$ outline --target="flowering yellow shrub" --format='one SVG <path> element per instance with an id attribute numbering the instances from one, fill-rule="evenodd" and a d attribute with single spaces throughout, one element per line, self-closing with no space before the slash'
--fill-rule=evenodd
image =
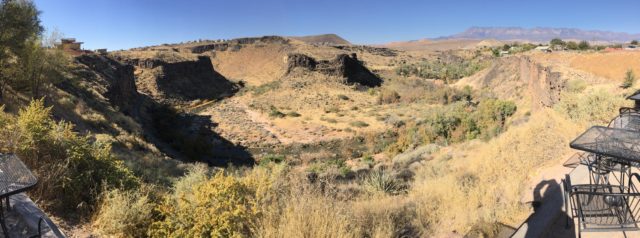
<path id="1" fill-rule="evenodd" d="M 164 202 L 158 209 L 163 219 L 153 223 L 149 232 L 150 237 L 245 237 L 249 236 L 258 216 L 255 200 L 255 191 L 241 180 L 232 176 L 225 176 L 222 172 L 218 172 L 211 178 L 203 182 L 194 185 L 191 190 L 176 190 L 175 194 L 166 197 Z"/>

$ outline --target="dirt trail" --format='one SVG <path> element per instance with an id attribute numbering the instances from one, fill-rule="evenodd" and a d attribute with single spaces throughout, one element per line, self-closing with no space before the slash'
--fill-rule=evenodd
<path id="1" fill-rule="evenodd" d="M 295 141 L 290 138 L 285 136 L 277 129 L 271 126 L 270 120 L 263 115 L 259 112 L 252 110 L 244 103 L 240 102 L 236 100 L 235 105 L 244 110 L 249 117 L 247 118 L 252 121 L 262 126 L 262 128 L 269 132 L 277 138 L 281 143 L 285 144 L 289 144 Z"/>
<path id="2" fill-rule="evenodd" d="M 211 116 L 212 121 L 218 125 L 212 129 L 221 136 L 235 143 L 249 147 L 257 145 L 272 144 L 280 144 L 282 136 L 279 137 L 279 133 L 271 128 L 265 123 L 254 119 L 250 114 L 255 112 L 250 111 L 246 105 L 239 100 L 231 98 L 209 106 L 198 114 Z"/>

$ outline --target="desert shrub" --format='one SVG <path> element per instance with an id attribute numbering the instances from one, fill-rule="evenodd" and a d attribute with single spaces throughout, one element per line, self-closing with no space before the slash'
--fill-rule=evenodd
<path id="1" fill-rule="evenodd" d="M 423 144 L 436 143 L 447 145 L 452 142 L 459 142 L 479 138 L 490 139 L 503 131 L 506 125 L 506 120 L 516 112 L 517 108 L 514 102 L 495 99 L 484 99 L 479 102 L 477 106 L 469 102 L 461 101 L 441 107 L 435 108 L 429 111 L 423 120 L 416 122 L 410 122 L 398 129 L 398 138 L 396 142 L 388 147 L 386 150 L 392 154 L 402 153 L 408 149 L 412 149 Z"/>
<path id="2" fill-rule="evenodd" d="M 288 200 L 282 204 L 280 209 L 276 209 L 268 210 L 261 222 L 260 232 L 260 237 L 357 237 L 354 230 L 356 222 L 350 214 L 347 203 L 338 202 L 331 198 L 302 188 L 289 191 L 284 198 Z"/>
<path id="3" fill-rule="evenodd" d="M 286 114 L 287 116 L 292 117 L 299 117 L 302 115 L 296 112 L 290 112 Z"/>
<path id="4" fill-rule="evenodd" d="M 431 104 L 447 104 L 459 101 L 472 101 L 473 88 L 466 86 L 461 89 L 444 85 L 440 85 L 428 80 L 399 80 L 388 82 L 386 88 L 381 90 L 381 94 L 385 92 L 388 95 L 379 95 L 377 100 L 379 104 L 398 102 L 414 103 L 415 102 L 423 102 Z M 399 95 L 396 97 L 393 92 L 395 92 Z"/>
<path id="5" fill-rule="evenodd" d="M 271 106 L 268 113 L 269 117 L 274 118 L 282 118 L 286 116 L 286 115 L 278 110 L 275 106 Z"/>
<path id="6" fill-rule="evenodd" d="M 103 191 L 115 188 L 130 189 L 138 186 L 138 179 L 118 160 L 111 153 L 111 145 L 93 141 L 90 136 L 81 136 L 74 132 L 72 124 L 65 122 L 55 122 L 51 116 L 51 107 L 44 107 L 44 100 L 36 100 L 31 102 L 29 106 L 19 111 L 16 122 L 20 137 L 17 153 L 34 172 L 40 181 L 32 193 L 36 198 L 45 200 L 47 206 L 51 206 L 56 211 L 65 211 L 71 209 L 78 211 L 77 215 L 85 215 L 94 210 L 97 201 Z"/>
<path id="7" fill-rule="evenodd" d="M 574 121 L 595 124 L 606 125 L 616 114 L 619 107 L 624 105 L 627 103 L 621 95 L 614 95 L 602 88 L 586 90 L 582 93 L 570 93 L 566 92 L 561 95 L 561 100 L 554 107 L 555 110 L 567 116 Z"/>
<path id="8" fill-rule="evenodd" d="M 377 170 L 370 173 L 364 180 L 364 185 L 366 189 L 370 192 L 375 193 L 380 192 L 388 194 L 395 194 L 400 191 L 400 187 L 398 183 L 389 173 L 382 170 Z"/>
<path id="9" fill-rule="evenodd" d="M 358 222 L 358 228 L 353 236 L 362 237 L 382 238 L 387 237 L 419 237 L 417 230 L 413 223 L 415 216 L 413 205 L 403 197 L 384 195 L 385 196 L 375 195 L 375 199 L 369 199 L 352 204 L 351 208 L 355 218 Z"/>
<path id="10" fill-rule="evenodd" d="M 329 106 L 325 108 L 324 107 L 324 112 L 327 113 L 338 113 L 340 112 L 340 108 L 337 106 Z"/>
<path id="11" fill-rule="evenodd" d="M 267 83 L 266 83 L 256 87 L 252 88 L 253 94 L 256 95 L 260 95 L 277 89 L 280 88 L 280 81 L 275 81 Z"/>
<path id="12" fill-rule="evenodd" d="M 337 97 L 342 100 L 349 100 L 349 97 L 345 95 L 341 94 L 340 93 Z"/>
<path id="13" fill-rule="evenodd" d="M 439 146 L 432 144 L 428 144 L 419 147 L 413 150 L 400 154 L 396 155 L 392 160 L 394 166 L 403 167 L 408 167 L 412 163 L 418 161 L 424 160 L 428 156 L 439 149 Z"/>
<path id="14" fill-rule="evenodd" d="M 326 121 L 326 122 L 334 124 L 337 123 L 337 120 L 333 118 L 329 118 L 321 117 L 320 120 L 322 121 Z"/>
<path id="15" fill-rule="evenodd" d="M 0 108 L 0 152 L 11 152 L 16 151 L 19 144 L 20 137 L 20 132 L 17 127 L 16 119 L 10 115 L 4 112 L 6 106 L 2 105 Z"/>
<path id="16" fill-rule="evenodd" d="M 578 93 L 584 91 L 582 90 L 586 89 L 587 85 L 585 81 L 580 79 L 573 79 L 568 81 L 566 87 L 568 92 L 574 92 Z"/>
<path id="17" fill-rule="evenodd" d="M 267 165 L 270 163 L 280 163 L 284 161 L 285 160 L 285 156 L 281 155 L 276 155 L 270 154 L 265 156 L 260 160 L 259 164 L 263 166 Z"/>
<path id="18" fill-rule="evenodd" d="M 115 189 L 107 192 L 103 194 L 100 207 L 93 223 L 93 225 L 97 232 L 104 236 L 115 237 L 145 237 L 148 229 L 153 220 L 153 213 L 155 205 L 147 191 L 124 191 Z"/>
<path id="19" fill-rule="evenodd" d="M 396 91 L 390 90 L 381 90 L 377 100 L 378 100 L 378 104 L 388 104 L 395 103 L 399 102 L 401 97 L 400 96 Z"/>
<path id="20" fill-rule="evenodd" d="M 151 237 L 248 237 L 254 228 L 259 214 L 255 206 L 255 191 L 244 182 L 233 176 L 228 176 L 221 172 L 217 172 L 212 178 L 196 184 L 190 189 L 175 189 L 173 194 L 167 197 L 158 209 L 161 219 L 152 224 L 149 233 Z"/>
<path id="21" fill-rule="evenodd" d="M 374 160 L 372 156 L 370 155 L 366 155 L 362 157 L 361 161 L 366 164 L 371 165 L 374 163 Z"/>
<path id="22" fill-rule="evenodd" d="M 489 62 L 480 57 L 476 57 L 471 59 L 464 59 L 455 57 L 451 57 L 454 59 L 449 59 L 429 61 L 424 61 L 416 64 L 406 65 L 407 64 L 401 65 L 396 68 L 396 74 L 403 76 L 411 76 L 411 75 L 426 79 L 442 79 L 446 81 L 458 79 L 472 75 L 488 66 Z"/>
<path id="23" fill-rule="evenodd" d="M 361 121 L 353 121 L 355 122 L 351 122 L 350 125 L 356 127 L 360 127 L 360 128 L 364 127 L 368 127 L 369 125 L 368 123 Z"/>
<path id="24" fill-rule="evenodd" d="M 486 134 L 489 138 L 494 136 L 498 134 L 504 128 L 505 124 L 507 118 L 514 114 L 517 108 L 515 104 L 510 101 L 506 101 L 495 99 L 488 99 L 480 102 L 478 106 L 476 111 L 477 117 L 477 124 L 480 130 Z"/>
<path id="25" fill-rule="evenodd" d="M 633 70 L 630 69 L 626 71 L 624 81 L 621 87 L 626 89 L 632 87 L 635 81 L 635 75 L 633 71 Z"/>

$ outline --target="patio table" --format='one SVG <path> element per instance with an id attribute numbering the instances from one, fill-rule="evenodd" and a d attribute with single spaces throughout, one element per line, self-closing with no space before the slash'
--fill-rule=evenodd
<path id="1" fill-rule="evenodd" d="M 2 227 L 5 237 L 8 237 L 8 232 L 5 220 L 4 212 L 2 208 L 2 200 L 6 201 L 7 210 L 10 210 L 9 196 L 26 191 L 34 187 L 37 183 L 37 179 L 20 159 L 15 154 L 0 154 L 0 224 Z"/>
<path id="2" fill-rule="evenodd" d="M 570 147 L 575 149 L 593 153 L 598 155 L 610 157 L 622 163 L 635 164 L 640 164 L 640 132 L 636 131 L 617 128 L 613 128 L 600 126 L 593 126 L 579 136 L 570 143 Z"/>

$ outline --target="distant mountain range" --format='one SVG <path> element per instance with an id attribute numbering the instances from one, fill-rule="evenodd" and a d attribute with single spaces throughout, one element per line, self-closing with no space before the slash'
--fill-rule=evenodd
<path id="1" fill-rule="evenodd" d="M 622 43 L 640 39 L 640 34 L 633 34 L 621 32 L 604 31 L 596 30 L 585 30 L 573 28 L 554 28 L 540 27 L 532 28 L 510 27 L 471 27 L 463 32 L 449 36 L 437 38 L 436 40 L 453 39 L 485 39 L 508 40 L 516 40 L 540 42 L 547 42 L 554 38 L 559 38 L 567 40 L 579 40 L 596 41 L 617 42 Z"/>

